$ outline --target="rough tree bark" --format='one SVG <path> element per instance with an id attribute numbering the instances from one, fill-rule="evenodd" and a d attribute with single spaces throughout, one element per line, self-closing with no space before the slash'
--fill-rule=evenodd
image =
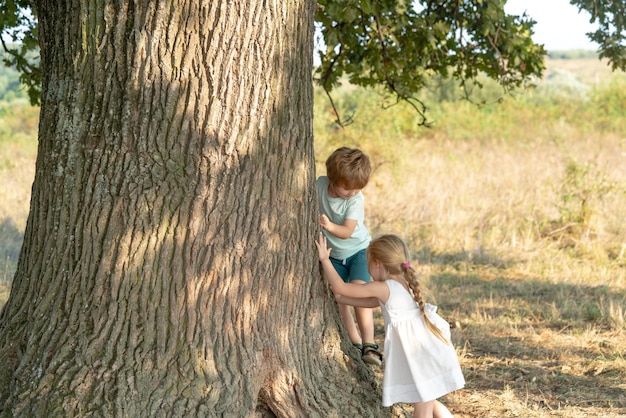
<path id="1" fill-rule="evenodd" d="M 39 20 L 43 84 L 38 157 L 29 220 L 11 294 L 0 316 L 0 410 L 2 416 L 105 416 L 109 417 L 174 416 L 383 416 L 372 372 L 340 349 L 348 349 L 332 299 L 319 275 L 313 242 L 317 229 L 312 123 L 312 44 L 315 0 L 238 0 L 214 2 L 183 0 L 173 2 L 133 1 L 37 0 L 35 7 Z"/>

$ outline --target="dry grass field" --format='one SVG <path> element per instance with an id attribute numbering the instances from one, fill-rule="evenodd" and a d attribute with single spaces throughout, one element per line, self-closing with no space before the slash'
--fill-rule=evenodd
<path id="1" fill-rule="evenodd" d="M 608 117 L 602 127 L 566 104 L 530 111 L 528 105 L 508 100 L 500 106 L 459 112 L 460 103 L 444 105 L 433 113 L 438 122 L 428 131 L 391 109 L 383 115 L 356 108 L 354 124 L 342 130 L 327 122 L 328 105 L 316 103 L 316 157 L 320 175 L 326 155 L 339 145 L 359 146 L 371 155 L 375 168 L 370 184 L 364 189 L 368 226 L 373 234 L 393 231 L 407 238 L 441 315 L 454 325 L 453 336 L 467 382 L 466 388 L 442 399 L 457 418 L 548 417 L 626 417 L 626 134 Z M 35 123 L 28 129 L 12 128 L 12 140 L 0 140 L 0 257 L 0 306 L 6 301 L 8 285 L 15 269 L 27 215 L 36 154 Z M 593 90 L 614 77 L 605 65 L 593 60 L 548 60 L 546 75 L 567 73 Z M 382 320 L 377 313 L 377 338 L 382 344 Z M 0 116 L 0 133 L 11 131 Z M 25 121 L 31 111 L 23 109 Z"/>
<path id="2" fill-rule="evenodd" d="M 11 117 L 7 117 L 8 111 L 0 107 L 0 197 L 0 262 L 0 307 L 8 299 L 9 285 L 15 270 L 20 250 L 29 209 L 31 186 L 34 178 L 37 143 L 36 135 L 38 120 L 38 110 L 29 106 L 24 102 L 14 106 L 11 111 Z"/>
<path id="3" fill-rule="evenodd" d="M 526 143 L 505 144 L 453 143 L 406 144 L 397 148 L 400 155 L 412 155 L 414 161 L 379 167 L 365 192 L 371 225 L 375 233 L 391 231 L 401 233 L 411 242 L 424 275 L 443 316 L 456 326 L 453 334 L 467 381 L 466 389 L 446 397 L 445 402 L 457 417 L 626 417 L 626 338 L 624 323 L 626 312 L 626 238 L 623 220 L 626 213 L 626 144 L 623 139 L 610 137 L 579 142 L 576 147 Z M 567 162 L 579 158 L 583 166 L 591 157 L 595 168 L 611 178 L 615 188 L 596 201 L 588 225 L 559 222 L 560 191 L 567 178 Z M 379 341 L 383 340 L 381 319 L 378 318 Z M 597 178 L 588 177 L 584 180 L 593 188 Z"/>
<path id="4" fill-rule="evenodd" d="M 457 417 L 626 417 L 626 137 L 624 129 L 608 129 L 566 100 L 561 104 L 533 110 L 529 105 L 506 100 L 499 108 L 476 111 L 469 119 L 455 111 L 438 120 L 433 129 L 424 132 L 413 131 L 397 119 L 361 112 L 347 129 L 331 131 L 318 124 L 316 134 L 318 170 L 323 172 L 325 156 L 339 145 L 358 146 L 370 154 L 376 167 L 370 183 L 364 188 L 368 225 L 373 233 L 397 232 L 410 242 L 434 301 L 439 305 L 441 315 L 455 325 L 453 337 L 467 381 L 466 388 L 441 399 Z M 588 87 L 587 94 L 609 83 L 613 76 L 603 63 L 585 59 L 547 61 L 546 84 L 557 75 Z M 377 316 L 377 339 L 383 341 L 382 319 Z M 540 85 L 534 95 L 549 91 L 549 85 Z M 372 125 L 385 125 L 387 129 L 373 129 Z"/>

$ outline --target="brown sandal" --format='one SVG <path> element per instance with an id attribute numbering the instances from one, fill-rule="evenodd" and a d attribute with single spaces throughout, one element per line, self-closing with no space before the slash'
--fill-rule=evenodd
<path id="1" fill-rule="evenodd" d="M 362 354 L 362 360 L 366 363 L 380 366 L 382 365 L 383 355 L 380 351 L 378 351 L 379 347 L 377 344 L 371 343 L 363 343 Z"/>

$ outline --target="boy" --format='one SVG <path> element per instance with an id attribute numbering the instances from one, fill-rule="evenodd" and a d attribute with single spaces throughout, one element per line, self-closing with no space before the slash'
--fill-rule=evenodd
<path id="1" fill-rule="evenodd" d="M 364 223 L 364 200 L 361 190 L 368 184 L 371 168 L 369 157 L 358 149 L 342 147 L 332 153 L 326 162 L 327 176 L 320 176 L 317 181 L 320 215 L 320 224 L 327 239 L 328 245 L 332 249 L 330 259 L 335 269 L 344 282 L 365 284 L 370 281 L 365 251 L 372 239 Z M 353 345 L 361 350 L 363 361 L 370 364 L 382 365 L 382 356 L 374 340 L 373 308 L 354 307 L 358 328 L 355 325 L 350 306 L 338 302 L 339 312 Z"/>

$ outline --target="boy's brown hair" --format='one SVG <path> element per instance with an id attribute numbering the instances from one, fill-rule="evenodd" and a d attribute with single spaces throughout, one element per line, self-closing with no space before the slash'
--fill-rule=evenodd
<path id="1" fill-rule="evenodd" d="M 346 147 L 341 147 L 334 151 L 328 158 L 326 162 L 327 175 L 330 184 L 352 190 L 363 189 L 368 183 L 371 172 L 371 164 L 368 156 L 359 149 L 353 149 Z"/>

